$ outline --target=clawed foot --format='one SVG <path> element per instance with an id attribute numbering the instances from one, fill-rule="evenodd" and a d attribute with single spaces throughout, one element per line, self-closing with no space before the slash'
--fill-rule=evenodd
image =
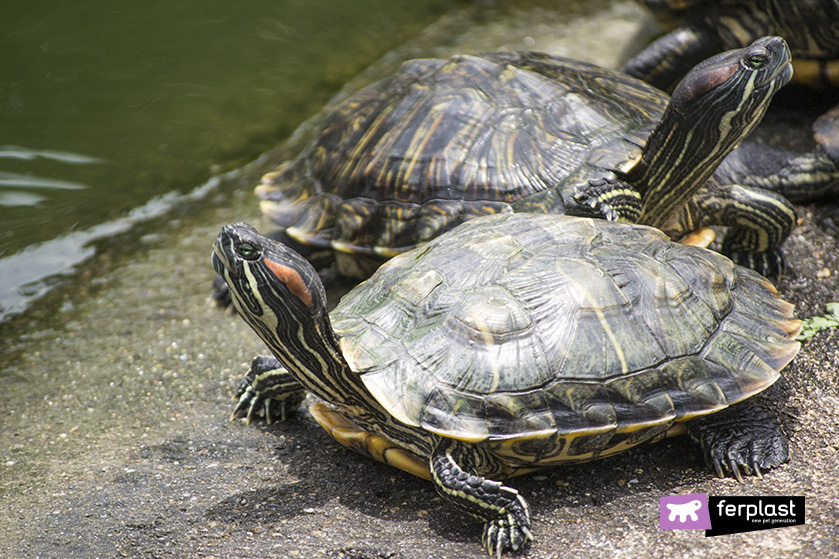
<path id="1" fill-rule="evenodd" d="M 306 395 L 305 391 L 297 381 L 274 357 L 264 356 L 258 356 L 253 359 L 250 369 L 242 381 L 237 391 L 236 397 L 237 403 L 231 415 L 231 420 L 235 419 L 241 412 L 246 412 L 246 421 L 249 425 L 257 412 L 261 409 L 268 425 L 277 417 L 283 421 L 300 406 Z"/>
<path id="2" fill-rule="evenodd" d="M 641 198 L 637 191 L 627 186 L 618 179 L 611 179 L 604 178 L 588 181 L 588 185 L 584 190 L 576 192 L 572 198 L 573 204 L 566 203 L 566 212 L 570 215 L 577 215 L 602 218 L 611 221 L 619 221 L 636 222 L 641 212 Z"/>
<path id="3" fill-rule="evenodd" d="M 489 554 L 500 558 L 503 552 L 508 549 L 516 552 L 523 551 L 533 538 L 530 528 L 530 518 L 526 503 L 523 498 L 517 495 L 517 500 L 509 507 L 505 515 L 485 523 L 483 531 L 482 544 Z"/>
<path id="4" fill-rule="evenodd" d="M 789 449 L 787 440 L 777 419 L 749 399 L 723 411 L 687 423 L 688 431 L 692 438 L 700 444 L 707 464 L 722 478 L 729 472 L 738 482 L 743 483 L 743 473 L 762 477 L 762 473 L 789 461 Z"/>
<path id="5" fill-rule="evenodd" d="M 530 531 L 531 519 L 528 504 L 517 490 L 502 483 L 465 470 L 459 465 L 458 460 L 466 461 L 470 459 L 486 465 L 488 461 L 481 462 L 481 458 L 489 458 L 489 455 L 475 456 L 480 453 L 480 449 L 474 447 L 465 447 L 463 443 L 454 439 L 441 438 L 431 457 L 430 468 L 435 488 L 442 497 L 461 509 L 484 522 L 482 544 L 489 554 L 499 558 L 505 550 L 522 551 L 533 538 Z"/>
<path id="6" fill-rule="evenodd" d="M 743 436 L 737 437 L 718 437 L 713 434 L 709 434 L 700 441 L 706 456 L 706 460 L 720 478 L 725 477 L 726 473 L 731 473 L 740 484 L 744 482 L 741 472 L 761 477 L 763 472 L 789 461 L 788 443 L 783 436 L 755 439 Z"/>

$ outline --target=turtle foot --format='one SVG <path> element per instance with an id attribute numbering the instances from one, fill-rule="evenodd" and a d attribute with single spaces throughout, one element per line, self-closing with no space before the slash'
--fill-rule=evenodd
<path id="1" fill-rule="evenodd" d="M 530 531 L 531 521 L 529 507 L 526 501 L 517 490 L 502 483 L 465 470 L 457 463 L 478 463 L 487 464 L 488 455 L 481 456 L 477 447 L 464 447 L 463 443 L 452 439 L 441 439 L 431 457 L 430 467 L 435 488 L 442 497 L 471 515 L 484 522 L 482 544 L 489 554 L 500 557 L 505 550 L 523 551 L 533 538 Z"/>
<path id="2" fill-rule="evenodd" d="M 589 180 L 585 189 L 576 193 L 566 204 L 566 212 L 570 215 L 577 215 L 585 217 L 595 217 L 605 219 L 609 221 L 619 221 L 636 222 L 641 214 L 641 201 L 640 194 L 617 178 L 604 178 L 595 180 Z"/>
<path id="3" fill-rule="evenodd" d="M 235 419 L 241 412 L 245 412 L 246 421 L 249 425 L 260 409 L 268 424 L 272 423 L 274 418 L 278 418 L 283 421 L 298 408 L 305 398 L 306 394 L 304 389 L 282 365 L 276 358 L 269 356 L 257 356 L 252 361 L 250 369 L 241 382 L 236 395 L 237 403 L 231 415 L 231 420 Z"/>
<path id="4" fill-rule="evenodd" d="M 516 494 L 517 500 L 507 507 L 506 515 L 485 523 L 482 538 L 482 544 L 490 556 L 496 556 L 500 558 L 503 552 L 508 549 L 517 552 L 523 551 L 534 538 L 529 528 L 530 521 L 526 502 Z"/>
<path id="5" fill-rule="evenodd" d="M 787 439 L 782 430 L 780 423 L 775 417 L 752 402 L 748 400 L 721 412 L 691 421 L 687 426 L 690 436 L 701 445 L 707 464 L 712 467 L 721 479 L 729 472 L 738 482 L 743 483 L 743 473 L 750 473 L 760 478 L 763 472 L 789 461 L 789 451 Z"/>

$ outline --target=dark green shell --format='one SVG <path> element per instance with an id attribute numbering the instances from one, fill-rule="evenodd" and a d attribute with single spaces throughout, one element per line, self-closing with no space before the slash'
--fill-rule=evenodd
<path id="1" fill-rule="evenodd" d="M 663 433 L 675 422 L 716 411 L 769 387 L 800 346 L 793 339 L 801 324 L 792 318 L 792 305 L 783 301 L 768 280 L 712 251 L 673 243 L 657 230 L 648 227 L 553 215 L 511 214 L 486 217 L 472 221 L 414 251 L 398 256 L 381 267 L 365 284 L 349 293 L 330 314 L 346 360 L 375 398 L 398 420 L 445 436 L 473 442 L 496 441 L 499 454 L 544 465 L 554 461 L 584 460 L 618 451 Z"/>
<path id="2" fill-rule="evenodd" d="M 558 184 L 567 184 L 569 195 L 588 180 L 612 176 L 612 170 L 633 166 L 645 141 L 669 101 L 667 96 L 642 82 L 593 65 L 537 53 L 496 53 L 447 59 L 422 59 L 405 62 L 396 74 L 353 95 L 326 118 L 315 139 L 299 157 L 266 176 L 257 191 L 264 212 L 302 243 L 317 245 L 330 244 L 340 252 L 377 254 L 384 259 L 428 240 L 467 219 L 491 213 L 510 213 L 515 203 Z M 532 207 L 563 214 L 563 200 L 539 201 Z"/>

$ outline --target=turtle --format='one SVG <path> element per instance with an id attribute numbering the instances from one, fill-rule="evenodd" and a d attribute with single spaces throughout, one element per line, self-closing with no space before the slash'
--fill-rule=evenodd
<path id="1" fill-rule="evenodd" d="M 733 259 L 772 276 L 782 265 L 779 247 L 795 223 L 794 209 L 782 196 L 708 180 L 725 156 L 760 120 L 773 94 L 790 79 L 789 52 L 782 38 L 765 37 L 744 48 L 717 55 L 695 66 L 671 96 L 624 74 L 579 61 L 537 52 L 502 52 L 405 61 L 396 73 L 348 97 L 325 117 L 313 140 L 298 156 L 265 175 L 256 190 L 262 211 L 281 228 L 270 235 L 307 256 L 320 267 L 334 255 L 340 275 L 364 279 L 386 259 L 422 244 L 466 220 L 487 214 L 522 212 L 560 213 L 642 223 L 662 228 L 674 238 L 709 224 L 729 225 L 721 250 Z"/>
<path id="2" fill-rule="evenodd" d="M 666 28 L 674 28 L 629 60 L 622 70 L 663 90 L 669 90 L 697 62 L 724 50 L 743 47 L 762 35 L 779 35 L 785 38 L 792 53 L 795 83 L 819 90 L 835 90 L 839 84 L 839 0 L 639 0 Z M 813 124 L 812 133 L 815 144 L 811 150 L 790 149 L 783 145 L 748 141 L 736 149 L 726 161 L 723 180 L 777 192 L 793 202 L 805 202 L 839 192 L 839 107 L 833 107 Z M 799 90 L 793 104 L 803 105 L 800 100 L 807 99 L 806 110 L 820 103 L 817 91 L 802 94 Z"/>
<path id="3" fill-rule="evenodd" d="M 441 498 L 483 522 L 482 544 L 490 555 L 525 549 L 533 539 L 528 501 L 505 479 L 545 468 L 603 458 L 687 430 L 719 475 L 760 474 L 789 460 L 788 443 L 777 418 L 751 398 L 773 384 L 800 348 L 794 339 L 801 326 L 768 279 L 714 251 L 675 243 L 654 227 L 566 215 L 515 213 L 487 215 L 464 223 L 417 248 L 394 257 L 346 295 L 329 313 L 324 287 L 316 269 L 300 254 L 243 223 L 223 226 L 214 244 L 213 265 L 229 286 L 238 313 L 274 353 L 256 358 L 245 380 L 247 394 L 258 398 L 263 388 L 290 414 L 309 392 L 321 400 L 309 408 L 313 417 L 339 442 L 356 451 L 431 481 Z"/>
<path id="4" fill-rule="evenodd" d="M 794 60 L 795 78 L 797 82 L 826 86 L 839 86 L 839 0 L 638 0 L 667 28 L 673 28 L 627 62 L 623 71 L 665 90 L 670 90 L 694 64 L 721 51 L 743 47 L 759 37 L 767 35 L 780 35 L 787 41 Z"/>

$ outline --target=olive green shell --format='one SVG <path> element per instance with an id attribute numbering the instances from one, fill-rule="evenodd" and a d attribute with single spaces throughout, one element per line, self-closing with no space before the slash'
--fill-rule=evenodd
<path id="1" fill-rule="evenodd" d="M 414 251 L 398 256 L 381 267 L 368 281 L 346 295 L 330 315 L 345 358 L 374 397 L 399 421 L 448 437 L 474 442 L 496 443 L 496 453 L 533 464 L 589 459 L 614 453 L 664 433 L 673 423 L 716 411 L 769 387 L 797 352 L 800 323 L 792 318 L 793 306 L 783 301 L 768 280 L 706 249 L 672 243 L 656 229 L 591 219 L 549 215 L 511 214 L 478 218 Z"/>
<path id="2" fill-rule="evenodd" d="M 668 96 L 638 80 L 589 64 L 538 53 L 495 53 L 446 59 L 421 59 L 405 62 L 394 75 L 363 90 L 344 101 L 325 119 L 314 140 L 299 157 L 265 176 L 257 191 L 264 212 L 301 243 L 319 246 L 330 245 L 339 252 L 374 255 L 383 260 L 427 241 L 465 220 L 486 214 L 511 212 L 516 201 L 527 199 L 526 209 L 564 213 L 564 199 L 546 199 L 531 196 L 559 184 L 570 196 L 590 179 L 613 177 L 612 171 L 632 166 L 640 155 L 641 148 L 666 107 Z"/>

